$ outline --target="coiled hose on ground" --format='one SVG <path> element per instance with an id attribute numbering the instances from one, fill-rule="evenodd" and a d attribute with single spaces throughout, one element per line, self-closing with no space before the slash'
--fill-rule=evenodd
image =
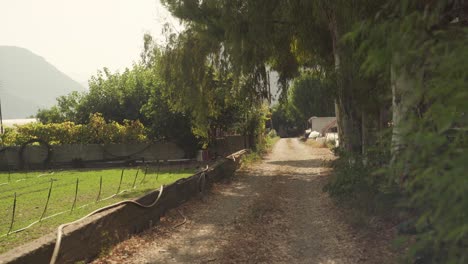
<path id="1" fill-rule="evenodd" d="M 65 227 L 81 221 L 84 219 L 96 214 L 116 207 L 125 204 L 131 204 L 144 208 L 150 208 L 156 205 L 158 202 L 162 194 L 164 189 L 164 185 L 161 185 L 158 196 L 157 197 L 154 202 L 149 205 L 144 205 L 134 200 L 125 200 L 96 210 L 79 219 L 72 222 L 66 223 L 59 226 L 57 230 L 57 237 L 56 242 L 52 256 L 50 262 L 50 264 L 55 264 L 57 260 L 63 234 L 63 228 L 66 228 Z"/>

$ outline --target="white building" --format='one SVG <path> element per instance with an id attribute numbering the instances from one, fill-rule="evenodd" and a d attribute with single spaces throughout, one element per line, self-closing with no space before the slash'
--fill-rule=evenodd
<path id="1" fill-rule="evenodd" d="M 337 130 L 337 122 L 336 117 L 314 117 L 316 116 L 309 118 L 308 122 L 310 126 L 310 130 L 313 134 L 315 130 L 320 135 L 314 138 L 318 141 L 331 142 L 335 142 L 335 146 L 338 147 L 339 143 L 339 140 Z"/>
<path id="2" fill-rule="evenodd" d="M 321 131 L 328 126 L 333 122 L 336 122 L 336 117 L 318 117 L 314 116 L 308 119 L 309 127 L 311 130 L 312 131 L 316 131 L 320 133 L 324 133 Z"/>

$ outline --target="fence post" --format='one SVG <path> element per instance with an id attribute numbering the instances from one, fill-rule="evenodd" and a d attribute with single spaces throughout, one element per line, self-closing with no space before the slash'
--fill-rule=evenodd
<path id="1" fill-rule="evenodd" d="M 13 207 L 11 223 L 7 234 L 8 235 L 10 234 L 13 228 L 14 221 L 15 217 L 16 206 L 17 198 L 16 192 L 15 191 L 14 196 Z"/>
<path id="2" fill-rule="evenodd" d="M 53 180 L 51 177 L 51 182 L 48 194 L 47 200 L 45 205 L 44 210 L 39 220 L 39 222 L 41 222 L 46 213 L 48 206 L 48 205 L 50 198 L 53 185 Z"/>
<path id="3" fill-rule="evenodd" d="M 98 195 L 96 199 L 96 202 L 98 202 L 100 198 L 102 189 L 102 174 L 100 177 L 100 183 Z"/>
<path id="4" fill-rule="evenodd" d="M 157 168 L 156 177 L 156 181 L 158 181 L 159 174 L 160 170 L 160 162 L 161 161 L 157 160 Z"/>
<path id="5" fill-rule="evenodd" d="M 78 190 L 79 182 L 79 178 L 77 178 L 76 183 L 75 194 L 73 203 L 71 209 L 70 213 L 72 213 L 75 207 L 77 198 Z"/>
<path id="6" fill-rule="evenodd" d="M 9 169 L 8 171 L 8 181 L 10 184 L 11 180 L 11 173 Z"/>
<path id="7" fill-rule="evenodd" d="M 132 189 L 135 189 L 136 183 L 137 178 L 139 173 L 139 168 L 138 166 L 137 170 L 134 180 L 133 184 Z"/>
<path id="8" fill-rule="evenodd" d="M 117 190 L 116 195 L 120 192 L 122 180 L 123 178 L 124 169 L 126 168 L 123 168 L 121 173 L 120 182 Z"/>
<path id="9" fill-rule="evenodd" d="M 148 167 L 148 166 L 146 163 L 145 166 L 144 176 L 140 184 L 143 184 L 146 178 Z"/>

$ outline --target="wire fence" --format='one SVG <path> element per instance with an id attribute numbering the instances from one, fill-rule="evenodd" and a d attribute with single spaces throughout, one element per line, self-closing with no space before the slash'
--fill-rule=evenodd
<path id="1" fill-rule="evenodd" d="M 85 175 L 78 175 L 73 180 L 69 179 L 74 176 L 75 172 L 70 171 L 67 179 L 62 179 L 64 172 L 54 171 L 36 173 L 15 174 L 8 172 L 7 177 L 3 178 L 4 182 L 0 182 L 0 208 L 4 207 L 0 211 L 0 239 L 28 229 L 49 219 L 66 214 L 72 214 L 77 210 L 109 200 L 125 193 L 129 193 L 136 190 L 155 189 L 161 184 L 191 175 L 195 169 L 188 169 L 186 165 L 163 171 L 166 176 L 165 182 L 161 182 L 159 177 L 162 172 L 161 162 L 154 165 L 145 164 L 141 167 L 133 168 L 110 169 L 114 175 L 103 175 L 105 170 L 88 171 Z M 114 184 L 118 176 L 118 186 Z"/>

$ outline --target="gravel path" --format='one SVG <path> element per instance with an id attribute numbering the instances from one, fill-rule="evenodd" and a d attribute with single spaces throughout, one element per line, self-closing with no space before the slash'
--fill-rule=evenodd
<path id="1" fill-rule="evenodd" d="M 272 153 L 266 156 L 262 162 L 239 171 L 231 181 L 215 185 L 210 194 L 205 197 L 204 201 L 192 200 L 178 209 L 170 211 L 155 228 L 121 243 L 102 258 L 98 259 L 93 263 L 317 263 L 330 264 L 353 263 L 394 263 L 392 255 L 384 245 L 389 241 L 373 241 L 348 226 L 343 219 L 344 213 L 339 210 L 322 190 L 330 169 L 323 166 L 324 161 L 333 158 L 328 149 L 310 147 L 295 139 L 281 139 L 274 147 Z"/>

